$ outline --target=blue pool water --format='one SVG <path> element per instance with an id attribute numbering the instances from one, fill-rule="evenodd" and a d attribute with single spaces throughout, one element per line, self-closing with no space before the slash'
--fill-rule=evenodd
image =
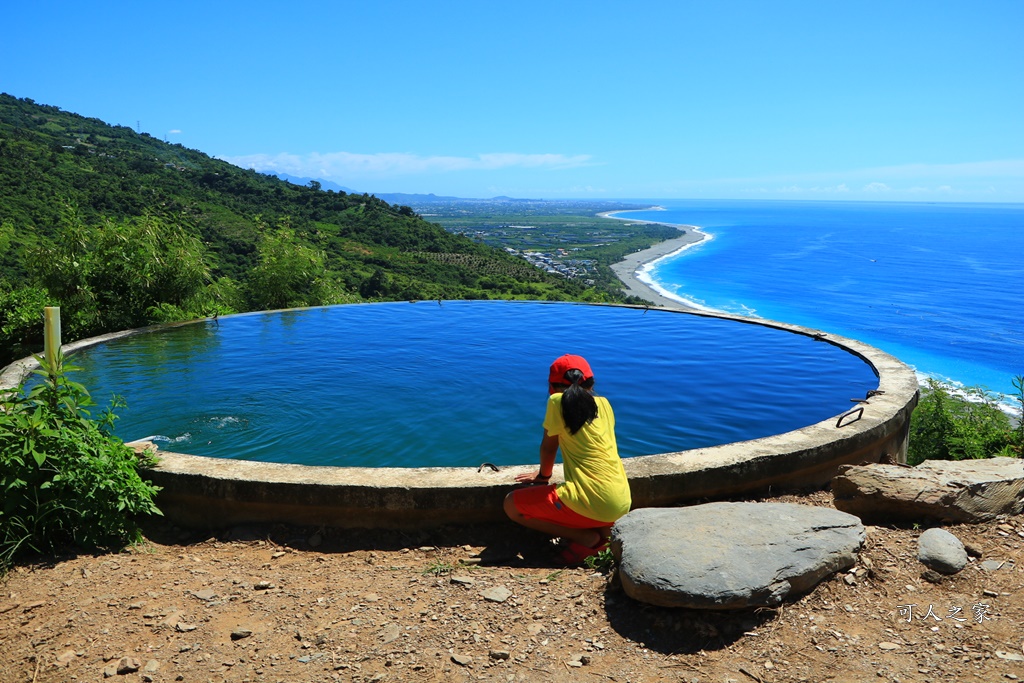
<path id="1" fill-rule="evenodd" d="M 477 466 L 482 463 L 521 464 L 536 462 L 547 391 L 547 368 L 553 359 L 567 352 L 586 356 L 596 375 L 596 391 L 609 398 L 616 415 L 620 454 L 625 457 L 689 449 L 784 433 L 849 411 L 851 400 L 877 387 L 877 379 L 865 362 L 833 346 L 800 335 L 749 324 L 664 311 L 554 303 L 480 301 L 365 304 L 235 316 L 120 339 L 80 351 L 70 361 L 83 369 L 73 374 L 101 405 L 115 392 L 126 398 L 129 408 L 118 410 L 117 435 L 128 441 L 153 435 L 162 449 L 193 454 L 263 461 L 346 466 Z"/>
<path id="2" fill-rule="evenodd" d="M 619 217 L 698 226 L 713 239 L 650 265 L 644 277 L 664 294 L 706 308 L 798 324 L 861 340 L 892 354 L 916 368 L 920 375 L 956 385 L 986 387 L 1012 406 L 1012 378 L 1024 372 L 1024 205 L 830 202 L 650 200 L 667 210 L 619 213 Z"/>

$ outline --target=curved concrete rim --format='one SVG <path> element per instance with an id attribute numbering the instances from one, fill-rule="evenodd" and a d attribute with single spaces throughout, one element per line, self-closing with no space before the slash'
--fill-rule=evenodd
<path id="1" fill-rule="evenodd" d="M 160 464 L 146 473 L 162 490 L 156 501 L 167 518 L 185 527 L 220 528 L 243 523 L 283 523 L 320 526 L 405 528 L 442 524 L 492 521 L 503 518 L 502 502 L 516 474 L 535 470 L 535 463 L 503 468 L 500 472 L 461 467 L 383 468 L 311 466 L 222 459 L 159 451 Z M 767 490 L 784 490 L 823 485 L 832 479 L 840 465 L 884 461 L 905 462 L 910 415 L 920 396 L 915 372 L 893 356 L 863 342 L 796 325 L 733 315 L 667 307 L 658 309 L 682 315 L 709 317 L 789 331 L 836 346 L 864 360 L 878 377 L 877 394 L 831 418 L 791 432 L 711 447 L 624 459 L 635 508 L 681 504 L 690 501 L 718 499 Z M 67 355 L 80 349 L 129 335 L 146 333 L 205 320 L 116 332 L 64 345 L 61 350 Z M 32 357 L 12 363 L 0 375 L 0 388 L 16 387 L 39 363 Z M 612 304 L 575 304 L 643 309 L 648 307 Z M 155 448 L 153 444 L 136 442 L 136 448 Z M 561 465 L 556 465 L 554 481 L 561 479 Z"/>

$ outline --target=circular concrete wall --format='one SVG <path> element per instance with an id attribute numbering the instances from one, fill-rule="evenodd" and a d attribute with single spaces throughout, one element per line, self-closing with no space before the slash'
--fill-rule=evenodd
<path id="1" fill-rule="evenodd" d="M 535 463 L 495 471 L 487 468 L 355 468 L 290 465 L 203 457 L 159 451 L 160 463 L 147 476 L 162 489 L 156 501 L 167 518 L 184 527 L 220 528 L 246 522 L 272 522 L 340 527 L 411 527 L 502 519 L 502 502 L 517 473 L 535 471 Z M 861 464 L 880 460 L 905 461 L 910 415 L 919 397 L 915 372 L 894 357 L 861 342 L 794 325 L 728 315 L 673 309 L 672 313 L 719 318 L 784 330 L 839 347 L 867 362 L 878 377 L 878 390 L 845 413 L 796 431 L 718 446 L 625 459 L 634 507 L 665 506 L 693 500 L 719 498 L 769 489 L 780 490 L 827 484 L 841 464 Z M 32 358 L 16 362 L 0 373 L 0 388 L 16 386 L 36 365 Z M 163 329 L 156 327 L 115 333 L 64 345 L 65 353 L 120 337 Z M 561 477 L 561 467 L 556 465 L 554 481 Z M 134 443 L 135 448 L 149 448 L 152 444 Z"/>

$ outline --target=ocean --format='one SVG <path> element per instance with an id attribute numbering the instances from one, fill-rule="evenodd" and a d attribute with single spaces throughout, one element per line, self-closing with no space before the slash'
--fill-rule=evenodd
<path id="1" fill-rule="evenodd" d="M 665 210 L 620 212 L 617 217 L 696 226 L 711 238 L 646 265 L 639 277 L 661 293 L 692 306 L 802 325 L 857 339 L 882 349 L 915 368 L 922 380 L 930 377 L 955 387 L 983 387 L 1009 408 L 1014 405 L 1012 377 L 1024 374 L 1024 204 L 970 204 L 677 200 L 642 200 Z"/>

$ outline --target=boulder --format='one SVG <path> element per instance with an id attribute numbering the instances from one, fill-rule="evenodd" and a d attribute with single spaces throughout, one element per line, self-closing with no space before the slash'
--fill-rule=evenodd
<path id="1" fill-rule="evenodd" d="M 940 573 L 949 575 L 957 573 L 965 567 L 968 561 L 967 552 L 962 542 L 955 536 L 944 529 L 932 528 L 922 533 L 918 540 L 918 559 L 927 567 Z"/>
<path id="2" fill-rule="evenodd" d="M 632 511 L 614 524 L 610 546 L 619 563 L 619 574 L 625 592 L 636 600 L 660 606 L 706 609 L 733 609 L 779 605 L 787 596 L 806 592 L 827 576 L 852 566 L 865 538 L 865 529 L 857 518 L 834 509 L 782 503 L 719 502 L 680 508 L 646 508 Z"/>
<path id="3" fill-rule="evenodd" d="M 910 521 L 928 519 L 941 521 L 974 523 L 989 520 L 998 516 L 1019 514 L 1024 508 L 1024 460 L 1013 458 L 993 458 L 984 460 L 944 461 L 926 461 L 915 467 L 877 464 L 841 467 L 831 485 L 837 509 L 859 516 L 864 522 L 884 521 Z"/>

